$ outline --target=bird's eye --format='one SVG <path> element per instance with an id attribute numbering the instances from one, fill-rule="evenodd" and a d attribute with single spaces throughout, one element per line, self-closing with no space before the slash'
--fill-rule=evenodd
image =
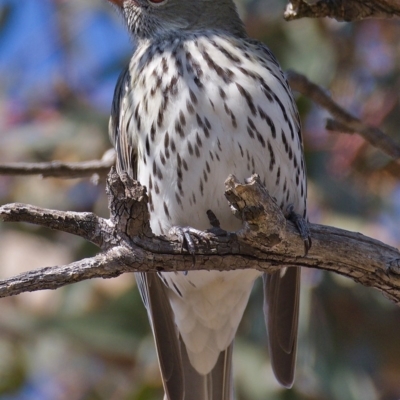
<path id="1" fill-rule="evenodd" d="M 169 0 L 148 0 L 149 3 L 155 5 L 160 5 L 165 3 Z"/>

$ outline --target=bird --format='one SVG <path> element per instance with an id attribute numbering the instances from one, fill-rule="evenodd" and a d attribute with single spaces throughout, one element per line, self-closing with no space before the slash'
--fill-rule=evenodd
<path id="1" fill-rule="evenodd" d="M 206 211 L 212 210 L 224 231 L 238 231 L 242 223 L 232 215 L 223 192 L 224 182 L 231 173 L 242 181 L 256 172 L 270 194 L 285 213 L 288 209 L 302 221 L 306 221 L 306 176 L 300 119 L 293 95 L 278 61 L 266 45 L 248 36 L 233 0 L 109 0 L 122 16 L 135 45 L 134 54 L 117 81 L 111 111 L 109 134 L 117 155 L 117 172 L 137 180 L 147 188 L 151 230 L 156 235 L 169 235 L 175 228 L 186 238 L 191 228 L 204 232 L 211 226 Z M 232 354 L 234 338 L 255 280 L 262 276 L 264 289 L 264 311 L 268 335 L 269 352 L 275 377 L 285 388 L 293 386 L 296 358 L 300 284 L 300 268 L 289 266 L 275 273 L 267 274 L 257 270 L 164 272 L 152 273 L 136 273 L 137 284 L 147 311 L 155 342 L 166 400 L 232 400 L 235 394 L 232 373 Z"/>

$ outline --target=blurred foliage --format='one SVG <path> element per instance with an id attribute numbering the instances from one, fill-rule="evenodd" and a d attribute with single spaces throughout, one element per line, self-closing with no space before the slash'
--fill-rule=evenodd
<path id="1" fill-rule="evenodd" d="M 132 48 L 122 22 L 105 0 L 0 0 L 0 162 L 57 160 L 75 161 L 99 158 L 108 147 L 107 120 L 115 83 L 121 69 L 130 57 Z M 125 275 L 113 280 L 84 282 L 52 292 L 31 293 L 1 300 L 0 327 L 0 400 L 54 400 L 71 399 L 94 400 L 150 400 L 163 398 L 155 352 L 145 312 L 131 276 Z M 284 390 L 275 382 L 268 359 L 261 303 L 261 284 L 257 281 L 239 332 L 234 355 L 238 399 L 323 400 L 398 400 L 400 396 L 400 311 L 379 293 L 338 276 L 304 269 L 297 376 L 293 390 Z M 400 80 L 400 22 L 396 20 L 373 20 L 350 24 L 326 20 L 302 20 L 286 24 L 281 17 L 285 2 L 277 0 L 244 0 L 238 3 L 249 33 L 267 43 L 286 69 L 295 69 L 328 89 L 337 101 L 366 122 L 379 126 L 398 141 L 400 122 L 399 96 Z M 302 115 L 309 182 L 309 207 L 311 221 L 362 232 L 398 247 L 400 239 L 399 166 L 357 136 L 327 132 L 324 128 L 325 111 L 300 96 L 298 103 Z M 96 249 L 78 238 L 22 224 L 1 224 L 0 229 L 0 274 L 4 277 L 42 266 L 66 263 L 95 254 Z M 95 186 L 90 180 L 40 179 L 36 177 L 0 177 L 0 203 L 16 201 L 66 210 L 92 211 L 107 217 L 104 181 Z"/>

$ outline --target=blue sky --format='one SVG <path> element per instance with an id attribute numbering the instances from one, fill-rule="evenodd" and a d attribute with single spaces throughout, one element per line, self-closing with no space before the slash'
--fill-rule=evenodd
<path id="1" fill-rule="evenodd" d="M 56 8 L 56 0 L 0 0 L 0 9 L 3 15 L 0 31 L 0 94 L 23 107 L 25 103 L 35 101 L 51 101 L 55 95 L 54 86 L 61 81 L 87 99 L 96 107 L 104 111 L 109 109 L 114 87 L 123 62 L 131 51 L 132 47 L 124 26 L 118 18 L 114 17 L 105 1 L 99 0 L 99 7 L 91 7 L 83 2 L 78 7 L 76 2 L 58 1 L 59 5 Z M 62 33 L 64 27 L 64 38 Z"/>

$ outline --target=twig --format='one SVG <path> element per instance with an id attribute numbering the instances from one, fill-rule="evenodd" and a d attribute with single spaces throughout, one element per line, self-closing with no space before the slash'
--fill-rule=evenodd
<path id="1" fill-rule="evenodd" d="M 108 252 L 98 254 L 94 257 L 78 261 L 67 265 L 61 266 L 47 267 L 33 270 L 5 280 L 0 283 L 0 297 L 5 297 L 19 294 L 25 292 L 30 292 L 39 290 L 56 289 L 64 286 L 70 284 L 93 278 L 112 278 L 118 276 L 125 271 L 120 266 L 119 256 L 126 256 L 126 258 L 131 258 L 138 262 L 138 258 L 130 254 L 124 254 L 124 250 L 116 247 Z"/>
<path id="2" fill-rule="evenodd" d="M 66 178 L 70 179 L 75 178 L 79 178 L 91 176 L 97 174 L 103 177 L 107 175 L 110 169 L 115 164 L 115 157 L 114 152 L 107 151 L 101 160 L 96 160 L 81 162 L 64 163 L 59 161 L 55 161 L 38 163 L 6 163 L 0 164 L 0 175 L 40 175 L 43 177 L 49 177 Z"/>
<path id="3" fill-rule="evenodd" d="M 110 221 L 97 216 L 95 214 L 87 212 L 78 212 L 53 210 L 20 203 L 12 203 L 0 207 L 0 218 L 5 222 L 25 222 L 37 225 L 51 229 L 70 233 L 82 237 L 100 247 L 104 249 L 109 245 L 107 241 L 111 234 L 112 228 Z"/>
<path id="4" fill-rule="evenodd" d="M 349 133 L 357 132 L 374 147 L 378 148 L 391 157 L 395 159 L 400 158 L 400 145 L 380 130 L 364 123 L 349 113 L 336 103 L 332 99 L 321 87 L 310 81 L 303 75 L 293 71 L 288 71 L 287 76 L 290 86 L 295 90 L 310 98 L 316 103 L 330 112 L 336 122 L 328 121 L 326 128 L 340 128 L 342 132 Z"/>

